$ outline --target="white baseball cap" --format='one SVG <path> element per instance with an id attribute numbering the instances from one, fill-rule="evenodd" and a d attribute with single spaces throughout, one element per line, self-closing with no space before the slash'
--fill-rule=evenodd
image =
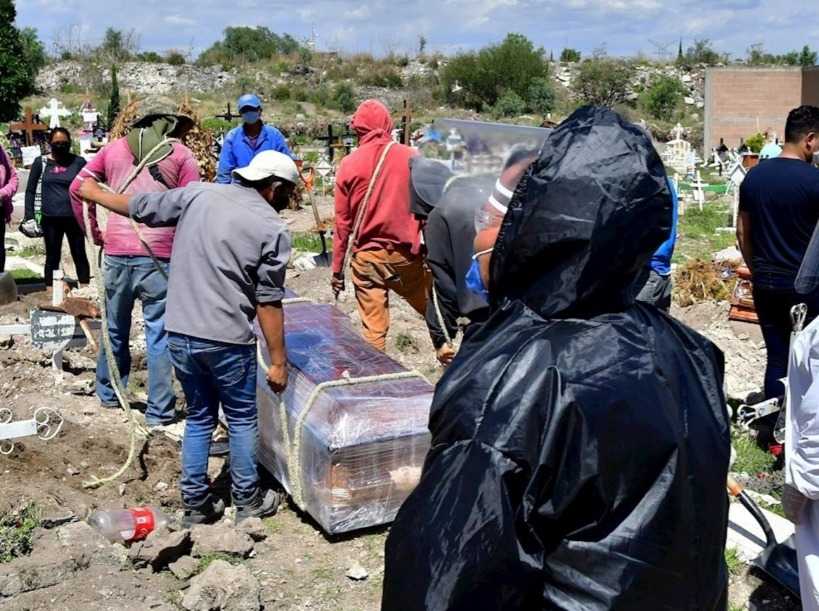
<path id="1" fill-rule="evenodd" d="M 264 180 L 271 177 L 275 177 L 289 182 L 295 185 L 299 182 L 299 173 L 295 163 L 289 156 L 277 151 L 267 150 L 257 154 L 246 167 L 235 169 L 232 173 L 248 181 L 255 182 Z"/>

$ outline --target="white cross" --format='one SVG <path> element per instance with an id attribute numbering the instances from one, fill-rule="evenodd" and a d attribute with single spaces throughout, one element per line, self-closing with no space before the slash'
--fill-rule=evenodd
<path id="1" fill-rule="evenodd" d="M 683 138 L 684 133 L 684 129 L 679 122 L 674 128 L 673 127 L 672 133 L 674 137 L 674 140 L 682 140 Z"/>
<path id="2" fill-rule="evenodd" d="M 64 117 L 71 116 L 72 112 L 61 106 L 61 104 L 57 99 L 53 98 L 49 101 L 49 106 L 41 108 L 39 114 L 43 117 L 50 117 L 49 129 L 60 127 L 60 117 Z"/>

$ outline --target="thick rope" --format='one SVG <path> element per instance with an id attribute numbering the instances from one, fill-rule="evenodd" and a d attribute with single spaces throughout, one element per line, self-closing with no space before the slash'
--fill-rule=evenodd
<path id="1" fill-rule="evenodd" d="M 336 380 L 326 381 L 317 385 L 310 394 L 304 408 L 297 417 L 294 429 L 294 438 L 291 440 L 288 424 L 287 411 L 283 397 L 279 396 L 278 409 L 284 445 L 289 458 L 286 466 L 287 478 L 291 487 L 291 496 L 298 507 L 304 509 L 302 473 L 301 468 L 301 447 L 304 424 L 311 411 L 320 395 L 328 389 L 386 381 L 417 378 L 427 381 L 423 375 L 416 371 L 404 371 L 394 373 L 375 375 L 356 378 L 346 377 Z M 282 301 L 283 305 L 298 303 L 312 303 L 312 300 L 305 298 L 291 298 Z M 267 365 L 257 341 L 257 359 L 262 369 L 266 371 Z"/>
<path id="2" fill-rule="evenodd" d="M 136 455 L 138 436 L 147 436 L 148 432 L 138 421 L 126 398 L 126 390 L 122 385 L 120 373 L 110 340 L 104 274 L 104 257 L 102 265 L 98 265 L 93 249 L 94 245 L 90 235 L 89 203 L 83 199 L 83 219 L 86 227 L 85 238 L 91 256 L 89 257 L 94 275 L 97 280 L 98 294 L 100 305 L 102 327 L 101 332 L 102 344 L 114 391 L 119 403 L 129 418 L 129 453 L 123 465 L 112 475 L 102 478 L 92 475 L 90 479 L 82 482 L 83 488 L 95 488 L 117 480 L 129 469 Z M 132 171 L 116 192 L 105 185 L 100 185 L 107 190 L 120 194 L 126 191 L 139 174 L 147 165 L 151 155 L 161 147 L 171 142 L 179 142 L 174 139 L 165 139 L 156 146 Z M 140 241 L 163 276 L 167 281 L 167 275 L 150 247 L 144 239 L 136 222 L 130 219 L 133 227 Z M 163 157 L 154 163 L 161 161 Z"/>
<path id="3" fill-rule="evenodd" d="M 448 331 L 442 312 L 440 308 L 438 294 L 433 280 L 431 288 L 433 300 L 433 304 L 437 321 L 442 330 L 446 343 L 449 347 L 454 349 L 454 343 Z"/>
<path id="4" fill-rule="evenodd" d="M 311 393 L 304 408 L 299 414 L 296 420 L 293 439 L 289 439 L 284 401 L 280 399 L 280 413 L 282 420 L 281 425 L 287 445 L 288 456 L 287 471 L 288 479 L 291 485 L 291 496 L 299 508 L 305 509 L 303 494 L 303 473 L 301 467 L 301 448 L 304 424 L 311 411 L 321 394 L 328 390 L 341 387 L 346 387 L 372 383 L 414 378 L 426 380 L 423 375 L 415 371 L 404 371 L 394 373 L 352 378 L 351 377 L 328 381 L 318 384 Z"/>
<path id="5" fill-rule="evenodd" d="M 391 140 L 385 147 L 380 157 L 370 181 L 364 198 L 357 212 L 352 231 L 349 237 L 341 268 L 342 272 L 346 274 L 347 268 L 351 259 L 352 251 L 358 240 L 360 228 L 375 185 L 380 174 L 389 151 L 396 142 Z"/>

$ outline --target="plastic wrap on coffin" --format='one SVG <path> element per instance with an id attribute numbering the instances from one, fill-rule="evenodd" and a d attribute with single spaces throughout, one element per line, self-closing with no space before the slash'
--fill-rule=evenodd
<path id="1" fill-rule="evenodd" d="M 365 343 L 344 314 L 334 306 L 301 302 L 285 305 L 285 322 L 290 378 L 283 396 L 284 410 L 266 384 L 263 371 L 258 377 L 258 398 L 260 437 L 259 460 L 285 487 L 297 503 L 329 533 L 338 533 L 384 524 L 393 520 L 399 507 L 417 483 L 429 445 L 428 421 L 433 387 L 421 377 L 404 377 L 326 388 L 315 395 L 309 412 L 305 414 L 311 396 L 319 384 L 341 379 L 391 375 L 406 376 L 408 372 L 401 365 Z M 287 422 L 286 436 L 282 428 L 282 412 Z M 262 353 L 266 355 L 264 340 L 259 337 Z"/>

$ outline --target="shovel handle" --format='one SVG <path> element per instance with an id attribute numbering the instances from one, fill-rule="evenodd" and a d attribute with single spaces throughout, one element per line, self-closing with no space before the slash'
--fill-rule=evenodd
<path id="1" fill-rule="evenodd" d="M 729 475 L 727 478 L 727 489 L 730 495 L 735 498 L 740 496 L 743 491 L 743 487 L 738 483 Z"/>
<path id="2" fill-rule="evenodd" d="M 731 496 L 738 498 L 741 503 L 755 519 L 763 531 L 766 541 L 766 548 L 776 544 L 777 540 L 770 523 L 760 508 L 744 490 L 742 486 L 738 483 L 729 475 L 727 478 L 727 488 Z"/>

